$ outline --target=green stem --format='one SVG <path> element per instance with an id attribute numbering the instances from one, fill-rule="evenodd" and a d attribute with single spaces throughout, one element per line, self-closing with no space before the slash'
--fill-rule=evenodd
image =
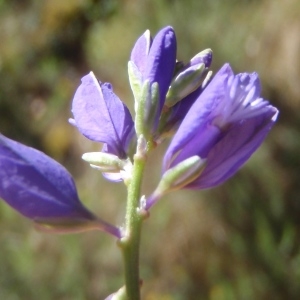
<path id="1" fill-rule="evenodd" d="M 139 212 L 141 193 L 141 186 L 144 170 L 146 160 L 145 156 L 137 153 L 134 158 L 134 162 L 131 182 L 129 183 L 128 190 L 128 195 L 126 212 L 124 237 L 120 240 L 120 244 L 123 254 L 125 273 L 125 283 L 127 296 L 128 300 L 140 300 L 140 288 L 139 265 L 139 251 L 142 222 L 144 218 L 140 210 Z"/>

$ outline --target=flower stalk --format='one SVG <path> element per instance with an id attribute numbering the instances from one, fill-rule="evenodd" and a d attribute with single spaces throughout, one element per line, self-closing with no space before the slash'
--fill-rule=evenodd
<path id="1" fill-rule="evenodd" d="M 141 187 L 145 165 L 147 159 L 145 145 L 143 145 L 143 137 L 138 140 L 137 152 L 134 156 L 134 161 L 131 179 L 128 186 L 128 194 L 126 212 L 124 234 L 119 243 L 122 251 L 123 256 L 126 292 L 129 300 L 140 300 L 140 281 L 141 283 L 139 272 L 139 256 L 140 240 L 142 224 L 145 216 L 141 211 L 140 203 L 141 195 Z"/>

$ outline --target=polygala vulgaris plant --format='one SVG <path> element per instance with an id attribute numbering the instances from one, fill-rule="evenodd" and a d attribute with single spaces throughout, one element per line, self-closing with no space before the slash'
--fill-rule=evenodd
<path id="1" fill-rule="evenodd" d="M 261 144 L 277 119 L 278 110 L 261 97 L 260 79 L 256 73 L 243 73 L 235 75 L 229 64 L 225 64 L 213 77 L 209 70 L 212 59 L 212 52 L 209 48 L 197 54 L 187 64 L 176 60 L 176 37 L 173 28 L 169 26 L 160 30 L 153 40 L 148 30 L 137 40 L 132 50 L 128 66 L 130 84 L 134 97 L 135 117 L 132 117 L 127 107 L 114 92 L 111 84 L 99 81 L 92 72 L 84 76 L 73 98 L 72 107 L 73 118 L 68 121 L 77 128 L 79 132 L 89 139 L 103 144 L 102 151 L 83 154 L 82 158 L 94 168 L 100 171 L 107 180 L 124 183 L 128 191 L 124 225 L 115 226 L 94 215 L 80 202 L 73 179 L 66 169 L 55 161 L 41 152 L 12 140 L 0 134 L 0 197 L 17 211 L 34 222 L 38 228 L 51 232 L 68 233 L 92 230 L 101 230 L 118 239 L 118 243 L 123 255 L 125 275 L 125 285 L 106 299 L 115 300 L 119 299 L 136 300 L 140 298 L 139 251 L 142 224 L 152 206 L 167 193 L 181 189 L 204 189 L 216 187 L 235 174 Z M 163 158 L 161 177 L 157 186 L 150 195 L 144 195 L 141 190 L 142 180 L 148 154 L 164 141 L 171 141 Z"/>

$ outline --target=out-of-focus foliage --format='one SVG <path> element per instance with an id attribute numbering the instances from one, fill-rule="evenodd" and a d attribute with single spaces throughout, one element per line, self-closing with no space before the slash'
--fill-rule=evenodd
<path id="1" fill-rule="evenodd" d="M 244 299 L 300 299 L 300 115 L 300 2 L 296 0 L 279 1 L 195 0 L 126 0 L 53 0 L 49 1 L 27 0 L 0 0 L 0 131 L 6 135 L 44 151 L 64 164 L 75 175 L 82 199 L 90 208 L 114 223 L 122 224 L 126 191 L 123 186 L 105 182 L 99 173 L 90 169 L 79 160 L 82 153 L 100 147 L 84 139 L 67 122 L 72 97 L 81 77 L 91 70 L 103 81 L 110 81 L 119 97 L 132 108 L 132 96 L 129 89 L 126 68 L 131 48 L 136 38 L 148 28 L 154 33 L 163 26 L 170 24 L 175 28 L 178 40 L 178 59 L 187 60 L 202 49 L 210 47 L 214 52 L 214 72 L 225 62 L 230 62 L 236 72 L 257 70 L 263 81 L 263 96 L 281 109 L 279 121 L 262 147 L 236 176 L 224 185 L 211 191 L 193 192 L 184 191 L 171 194 L 154 207 L 145 225 L 141 252 L 142 258 L 143 295 L 146 300 L 160 299 L 164 300 L 199 299 L 219 300 Z M 1 203 L 0 210 L 0 299 L 12 300 L 25 299 L 103 299 L 123 284 L 121 258 L 114 241 L 100 232 L 69 236 L 52 236 L 36 232 L 29 222 Z M 158 181 L 161 149 L 151 157 L 145 188 L 148 193 Z"/>

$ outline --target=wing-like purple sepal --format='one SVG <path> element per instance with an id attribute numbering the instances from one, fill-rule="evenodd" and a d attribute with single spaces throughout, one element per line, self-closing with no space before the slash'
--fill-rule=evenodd
<path id="1" fill-rule="evenodd" d="M 109 145 L 110 153 L 114 154 L 121 158 L 126 158 L 129 144 L 134 135 L 134 127 L 132 118 L 128 109 L 125 105 L 114 93 L 110 84 L 98 82 L 98 81 L 92 72 L 82 78 L 82 82 L 75 94 L 72 105 L 72 111 L 74 116 L 75 124 L 80 132 L 85 136 L 91 140 Z"/>
<path id="2" fill-rule="evenodd" d="M 72 177 L 64 167 L 43 153 L 37 150 L 7 138 L 0 134 L 0 197 L 21 214 L 33 220 L 49 219 L 80 219 L 93 220 L 95 218 L 81 203 L 78 197 L 76 187 Z"/>

